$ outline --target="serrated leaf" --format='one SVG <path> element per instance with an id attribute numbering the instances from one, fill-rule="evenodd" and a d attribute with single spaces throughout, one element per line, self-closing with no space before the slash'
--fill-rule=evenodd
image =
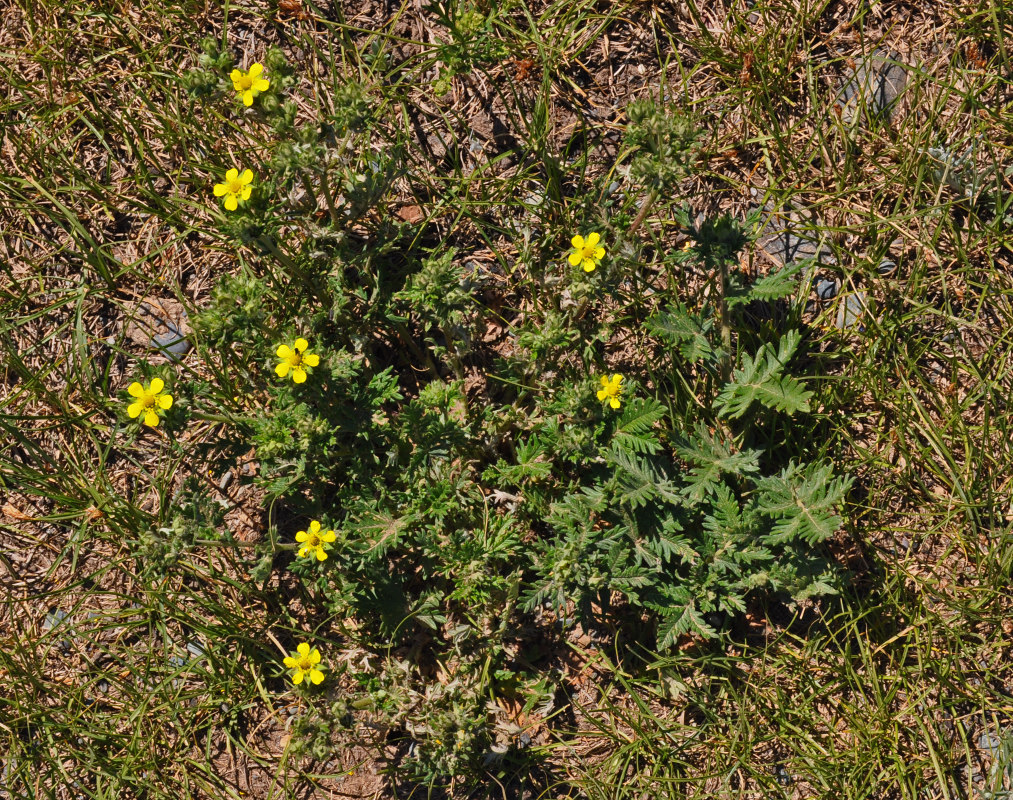
<path id="1" fill-rule="evenodd" d="M 674 504 L 680 503 L 681 499 L 675 486 L 660 468 L 644 457 L 640 457 L 613 446 L 608 458 L 614 468 L 617 485 L 617 501 L 621 504 L 626 504 L 634 508 L 645 506 L 655 498 Z"/>
<path id="2" fill-rule="evenodd" d="M 677 348 L 685 360 L 693 362 L 704 360 L 715 361 L 716 353 L 710 342 L 710 335 L 713 328 L 713 321 L 698 315 L 692 314 L 681 305 L 676 305 L 668 311 L 656 313 L 645 322 L 647 329 L 670 345 Z"/>
<path id="3" fill-rule="evenodd" d="M 700 502 L 708 496 L 716 491 L 724 475 L 742 476 L 755 474 L 759 469 L 759 451 L 750 449 L 732 453 L 730 443 L 716 440 L 704 426 L 698 425 L 692 440 L 676 445 L 675 450 L 679 456 L 689 463 L 692 468 L 686 476 L 686 484 L 681 493 L 693 504 Z"/>
<path id="4" fill-rule="evenodd" d="M 842 500 L 851 482 L 850 478 L 833 477 L 831 463 L 809 464 L 803 468 L 792 461 L 779 475 L 767 477 L 757 483 L 759 494 L 757 509 L 760 513 L 775 520 L 766 541 L 772 545 L 794 542 L 801 539 L 812 545 L 830 538 L 843 522 L 833 510 Z"/>
<path id="5" fill-rule="evenodd" d="M 715 410 L 722 416 L 732 419 L 741 418 L 753 403 L 757 402 L 766 407 L 790 414 L 809 410 L 809 401 L 813 393 L 805 389 L 803 384 L 792 376 L 784 375 L 783 371 L 800 343 L 802 337 L 798 331 L 792 330 L 782 336 L 777 349 L 770 343 L 765 343 L 752 358 L 745 353 L 742 357 L 742 365 L 735 373 L 731 382 L 725 386 L 715 401 Z"/>
<path id="6" fill-rule="evenodd" d="M 656 433 L 653 429 L 654 424 L 665 416 L 666 408 L 654 398 L 634 398 L 629 401 L 617 424 L 614 435 L 616 443 L 624 449 L 641 454 L 657 452 L 661 446 Z"/>
<path id="7" fill-rule="evenodd" d="M 806 261 L 788 262 L 780 269 L 757 280 L 750 286 L 742 286 L 737 296 L 733 299 L 729 298 L 729 307 L 751 302 L 755 300 L 768 301 L 777 300 L 790 295 L 796 289 L 798 282 L 798 274 L 806 265 Z"/>

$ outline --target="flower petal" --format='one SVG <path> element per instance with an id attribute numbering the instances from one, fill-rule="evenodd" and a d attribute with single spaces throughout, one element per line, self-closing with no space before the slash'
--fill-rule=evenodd
<path id="1" fill-rule="evenodd" d="M 304 558 L 308 555 L 310 551 L 310 547 L 307 545 L 303 545 L 305 546 L 299 548 L 297 554 L 298 558 Z"/>
<path id="2" fill-rule="evenodd" d="M 230 193 L 226 198 L 224 202 L 224 207 L 229 211 L 235 211 L 238 206 L 236 195 Z"/>
<path id="3" fill-rule="evenodd" d="M 140 383 L 135 381 L 129 385 L 127 391 L 130 396 L 137 398 L 143 397 L 143 388 Z"/>
<path id="4" fill-rule="evenodd" d="M 136 402 L 129 405 L 127 409 L 129 415 L 132 419 L 136 419 L 140 414 L 143 409 L 143 406 L 141 402 Z"/>
<path id="5" fill-rule="evenodd" d="M 294 351 L 301 353 L 308 348 L 308 341 L 304 338 L 301 337 L 296 339 L 294 346 Z"/>
<path id="6" fill-rule="evenodd" d="M 286 361 L 281 361 L 275 368 L 276 375 L 282 378 L 286 377 L 291 367 L 290 363 Z"/>
<path id="7" fill-rule="evenodd" d="M 276 351 L 276 355 L 280 358 L 285 359 L 289 359 L 293 355 L 293 351 L 286 345 L 283 344 L 278 347 Z"/>
<path id="8" fill-rule="evenodd" d="M 242 97 L 243 104 L 248 107 L 252 105 L 254 96 L 252 90 L 247 90 L 243 92 Z"/>
<path id="9" fill-rule="evenodd" d="M 303 358 L 303 362 L 306 366 L 313 367 L 318 367 L 320 359 L 318 354 L 306 354 Z"/>
<path id="10" fill-rule="evenodd" d="M 599 401 L 604 401 L 608 396 L 608 392 L 603 389 L 597 391 L 597 397 Z"/>
<path id="11" fill-rule="evenodd" d="M 250 197 L 252 193 L 252 187 L 248 185 L 243 188 L 241 195 L 241 199 L 246 202 Z"/>
<path id="12" fill-rule="evenodd" d="M 284 666 L 288 668 L 295 668 L 298 662 L 293 658 L 289 656 L 285 656 L 283 660 Z"/>
<path id="13" fill-rule="evenodd" d="M 594 251 L 593 256 L 596 260 L 600 261 L 605 255 L 605 251 L 603 247 L 597 247 Z"/>
<path id="14" fill-rule="evenodd" d="M 304 672 L 300 669 L 301 670 L 297 670 L 293 676 L 293 683 L 299 685 L 303 680 L 304 676 Z"/>
<path id="15" fill-rule="evenodd" d="M 237 180 L 239 175 L 238 170 L 239 169 L 233 168 L 228 170 L 225 177 L 226 183 L 228 183 Z"/>
<path id="16" fill-rule="evenodd" d="M 584 246 L 584 238 L 580 235 L 575 235 L 571 240 L 571 245 L 576 249 L 582 249 Z"/>
<path id="17" fill-rule="evenodd" d="M 167 394 L 161 394 L 157 399 L 158 406 L 163 410 L 167 410 L 171 408 L 173 404 L 173 399 L 171 395 Z"/>
<path id="18" fill-rule="evenodd" d="M 236 90 L 239 90 L 238 82 L 242 79 L 243 73 L 238 69 L 233 69 L 230 74 L 230 78 L 233 82 Z"/>
<path id="19" fill-rule="evenodd" d="M 297 645 L 297 651 L 301 656 L 305 656 L 309 655 L 310 651 L 310 647 L 308 643 L 303 642 Z"/>
<path id="20" fill-rule="evenodd" d="M 309 655 L 310 664 L 313 665 L 320 663 L 321 659 L 321 655 L 318 649 L 315 647 Z"/>
<path id="21" fill-rule="evenodd" d="M 218 183 L 220 184 L 215 184 L 213 189 L 215 197 L 220 197 L 224 195 L 228 192 L 228 187 L 223 183 Z"/>
<path id="22" fill-rule="evenodd" d="M 568 260 L 570 265 L 576 267 L 581 262 L 582 258 L 580 252 L 576 251 L 571 251 L 568 256 Z"/>
<path id="23" fill-rule="evenodd" d="M 609 402 L 610 402 L 610 406 L 614 409 L 620 408 L 621 402 L 617 397 L 612 397 Z"/>
<path id="24" fill-rule="evenodd" d="M 315 685 L 319 685 L 324 679 L 324 674 L 319 670 L 314 669 L 310 671 L 310 678 L 311 682 Z"/>
<path id="25" fill-rule="evenodd" d="M 319 522 L 315 520 L 310 522 L 309 531 L 315 533 L 319 532 L 321 526 Z"/>
<path id="26" fill-rule="evenodd" d="M 160 378 L 153 378 L 150 383 L 149 387 L 149 391 L 151 394 L 156 395 L 162 392 L 164 388 L 164 381 Z"/>
<path id="27" fill-rule="evenodd" d="M 308 533 L 305 531 L 298 531 L 295 536 L 296 542 L 305 542 L 308 537 Z"/>
<path id="28" fill-rule="evenodd" d="M 295 383 L 300 384 L 305 382 L 307 378 L 307 374 L 303 368 L 299 367 L 294 367 L 292 374 L 292 378 Z"/>
<path id="29" fill-rule="evenodd" d="M 267 91 L 269 87 L 269 81 L 266 79 L 260 78 L 255 80 L 252 87 L 253 91 L 260 93 Z"/>
<path id="30" fill-rule="evenodd" d="M 596 232 L 592 232 L 588 237 L 586 241 L 586 246 L 589 248 L 596 248 L 600 240 L 600 235 Z"/>
<path id="31" fill-rule="evenodd" d="M 593 260 L 588 259 L 583 262 L 583 271 L 588 272 L 595 271 L 596 265 Z"/>
<path id="32" fill-rule="evenodd" d="M 322 542 L 329 543 L 336 541 L 336 534 L 334 530 L 329 530 L 320 536 Z"/>
<path id="33" fill-rule="evenodd" d="M 245 185 L 249 184 L 253 181 L 254 175 L 251 169 L 245 169 L 240 179 L 241 183 Z"/>
<path id="34" fill-rule="evenodd" d="M 327 559 L 327 554 L 322 546 L 316 549 L 316 557 L 318 561 L 323 561 Z"/>
<path id="35" fill-rule="evenodd" d="M 247 74 L 251 77 L 255 77 L 260 75 L 263 71 L 263 66 L 260 62 L 256 62 L 251 65 Z"/>
<path id="36" fill-rule="evenodd" d="M 146 410 L 143 422 L 145 426 L 156 427 L 159 423 L 159 417 L 153 409 L 150 408 Z"/>

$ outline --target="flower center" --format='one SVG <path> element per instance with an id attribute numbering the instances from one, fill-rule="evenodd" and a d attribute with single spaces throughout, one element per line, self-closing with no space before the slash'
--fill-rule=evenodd
<path id="1" fill-rule="evenodd" d="M 237 179 L 228 181 L 227 184 L 228 192 L 235 195 L 241 194 L 243 189 L 243 185 L 241 181 L 237 177 Z"/>
<path id="2" fill-rule="evenodd" d="M 306 543 L 307 547 L 314 549 L 320 547 L 322 543 L 319 535 L 315 533 L 309 533 Z"/>
<path id="3" fill-rule="evenodd" d="M 300 656 L 297 660 L 297 668 L 302 671 L 311 671 L 313 667 L 309 654 L 305 656 Z"/>
<path id="4" fill-rule="evenodd" d="M 155 405 L 156 398 L 156 394 L 145 394 L 140 400 L 142 408 L 149 408 Z"/>
<path id="5" fill-rule="evenodd" d="M 294 367 L 301 365 L 303 357 L 301 353 L 293 352 L 288 359 L 289 364 Z"/>
<path id="6" fill-rule="evenodd" d="M 242 90 L 248 90 L 252 87 L 253 79 L 249 74 L 243 75 L 239 78 L 238 83 Z"/>
<path id="7" fill-rule="evenodd" d="M 582 258 L 585 260 L 593 260 L 594 256 L 595 248 L 590 246 L 585 246 L 582 251 Z"/>

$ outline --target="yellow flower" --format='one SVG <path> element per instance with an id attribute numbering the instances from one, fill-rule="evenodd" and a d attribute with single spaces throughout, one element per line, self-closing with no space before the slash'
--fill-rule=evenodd
<path id="1" fill-rule="evenodd" d="M 598 399 L 603 402 L 607 400 L 612 409 L 618 409 L 621 405 L 619 397 L 622 390 L 621 383 L 624 377 L 618 374 L 613 374 L 610 378 L 603 376 L 601 379 L 602 388 L 597 392 Z"/>
<path id="2" fill-rule="evenodd" d="M 309 526 L 309 531 L 298 531 L 294 539 L 303 545 L 298 551 L 298 557 L 305 557 L 313 553 L 320 562 L 327 559 L 326 546 L 336 540 L 336 533 L 332 530 L 321 533 L 321 524 L 317 521 L 312 521 Z"/>
<path id="3" fill-rule="evenodd" d="M 159 424 L 160 414 L 172 407 L 173 399 L 168 393 L 164 393 L 164 380 L 155 377 L 146 388 L 136 381 L 129 385 L 127 390 L 129 395 L 135 399 L 127 408 L 130 418 L 135 419 L 144 413 L 143 423 L 154 428 Z"/>
<path id="4" fill-rule="evenodd" d="M 277 375 L 282 378 L 286 377 L 291 369 L 292 378 L 295 383 L 302 383 L 306 381 L 307 375 L 306 367 L 315 367 L 319 365 L 319 355 L 304 352 L 308 346 L 307 340 L 303 338 L 297 338 L 292 348 L 281 344 L 275 353 L 280 360 L 275 370 Z"/>
<path id="5" fill-rule="evenodd" d="M 284 658 L 284 666 L 293 670 L 292 680 L 297 685 L 302 682 L 307 673 L 311 682 L 316 686 L 324 680 L 324 673 L 315 666 L 321 662 L 321 656 L 317 648 L 311 649 L 308 643 L 300 643 L 295 653 Z"/>
<path id="6" fill-rule="evenodd" d="M 250 66 L 249 72 L 245 73 L 238 69 L 234 69 L 230 75 L 235 91 L 241 95 L 244 105 L 251 106 L 256 95 L 267 90 L 269 86 L 269 80 L 260 77 L 264 69 L 261 63 L 255 63 Z"/>
<path id="7" fill-rule="evenodd" d="M 585 239 L 580 235 L 575 235 L 570 242 L 574 249 L 569 253 L 568 258 L 570 265 L 575 267 L 581 265 L 585 272 L 591 272 L 598 266 L 605 255 L 605 249 L 599 245 L 600 237 L 598 233 L 593 232 Z"/>
<path id="8" fill-rule="evenodd" d="M 250 198 L 252 191 L 253 171 L 247 168 L 240 176 L 238 169 L 232 168 L 226 174 L 224 182 L 214 185 L 214 193 L 216 197 L 225 197 L 224 206 L 228 211 L 236 211 L 239 200 L 245 201 Z"/>

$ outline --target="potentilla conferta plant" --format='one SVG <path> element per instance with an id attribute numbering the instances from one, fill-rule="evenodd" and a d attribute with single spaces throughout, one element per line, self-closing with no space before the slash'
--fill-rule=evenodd
<path id="1" fill-rule="evenodd" d="M 322 658 L 318 648 L 311 648 L 308 643 L 299 643 L 295 652 L 284 658 L 284 666 L 292 670 L 292 679 L 294 684 L 298 685 L 302 683 L 307 676 L 312 684 L 319 685 L 324 679 L 326 675 L 318 668 Z"/>
<path id="2" fill-rule="evenodd" d="M 326 551 L 329 545 L 335 541 L 336 535 L 333 530 L 321 531 L 321 525 L 319 521 L 313 520 L 307 530 L 297 532 L 295 538 L 297 543 L 301 544 L 297 554 L 300 558 L 315 557 L 319 562 L 327 559 L 328 555 Z"/>
<path id="3" fill-rule="evenodd" d="M 320 359 L 318 355 L 307 352 L 309 344 L 305 338 L 300 337 L 296 339 L 292 347 L 283 344 L 278 347 L 276 352 L 279 362 L 274 369 L 278 377 L 285 378 L 290 374 L 293 382 L 299 384 L 306 381 L 309 368 L 318 367 Z"/>
<path id="4" fill-rule="evenodd" d="M 230 76 L 235 90 L 241 98 L 244 105 L 248 107 L 252 105 L 255 97 L 269 88 L 269 81 L 261 76 L 264 68 L 261 63 L 253 63 L 247 73 L 237 69 L 232 70 Z"/>
<path id="5" fill-rule="evenodd" d="M 591 272 L 600 264 L 605 255 L 605 249 L 600 244 L 600 235 L 596 232 L 591 232 L 585 241 L 584 236 L 576 235 L 571 239 L 572 250 L 567 257 L 571 266 L 581 266 L 585 272 Z"/>
<path id="6" fill-rule="evenodd" d="M 224 197 L 224 206 L 227 211 L 236 211 L 240 201 L 245 202 L 250 198 L 252 191 L 252 184 L 254 175 L 251 169 L 246 169 L 240 174 L 237 168 L 233 168 L 227 171 L 224 181 L 214 185 L 214 193 L 216 197 Z"/>
<path id="7" fill-rule="evenodd" d="M 164 391 L 164 381 L 160 378 L 153 378 L 147 386 L 135 381 L 129 385 L 127 392 L 134 399 L 128 406 L 127 410 L 130 417 L 134 420 L 143 414 L 142 424 L 155 428 L 159 423 L 160 417 L 173 405 L 173 399 L 171 395 Z"/>

